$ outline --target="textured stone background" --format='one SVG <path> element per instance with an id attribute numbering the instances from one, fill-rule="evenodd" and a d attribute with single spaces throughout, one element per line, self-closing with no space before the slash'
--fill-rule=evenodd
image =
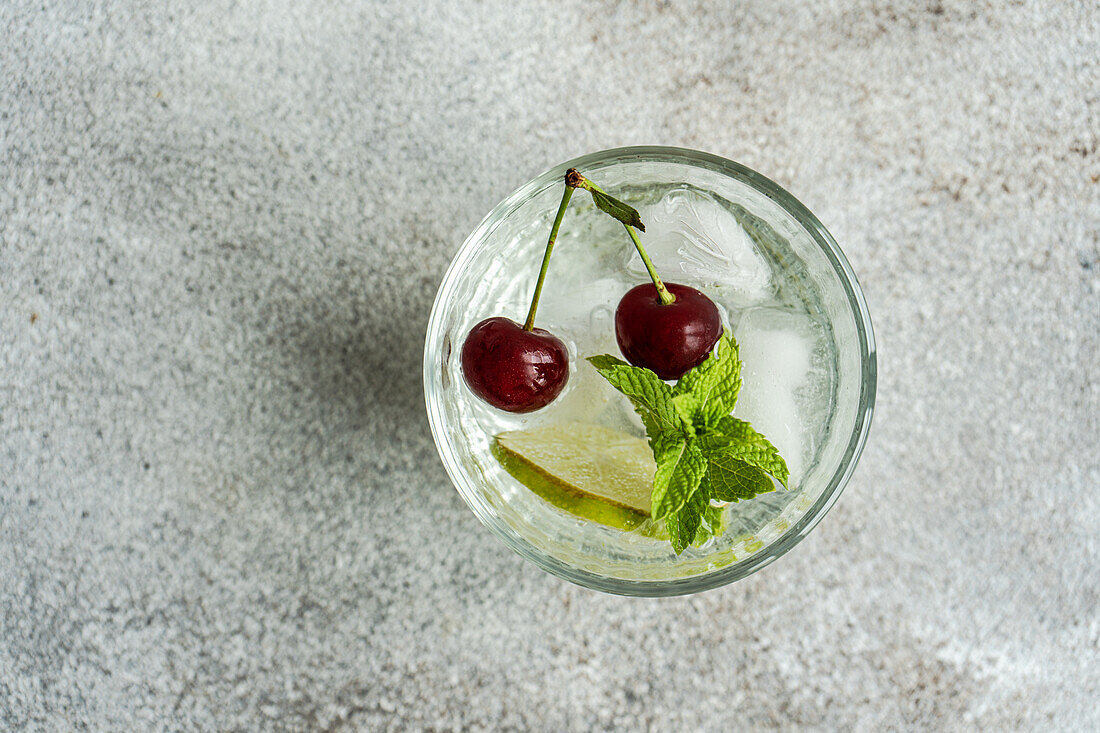
<path id="1" fill-rule="evenodd" d="M 1100 729 L 1100 8 L 1093 2 L 941 2 L 539 3 L 203 2 L 15 2 L 0 7 L 0 730 L 238 730 L 727 730 L 785 728 Z M 834 511 L 796 551 L 746 581 L 696 597 L 651 601 L 602 596 L 558 581 L 509 553 L 466 510 L 437 460 L 422 407 L 421 344 L 435 288 L 462 239 L 498 199 L 542 169 L 586 151 L 639 142 L 692 146 L 737 159 L 778 180 L 818 214 L 846 249 L 867 293 L 880 344 L 879 412 L 861 466 Z"/>

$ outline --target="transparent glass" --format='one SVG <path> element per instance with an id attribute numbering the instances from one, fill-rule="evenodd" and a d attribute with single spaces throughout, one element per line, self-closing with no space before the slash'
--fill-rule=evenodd
<path id="1" fill-rule="evenodd" d="M 559 165 L 526 183 L 496 206 L 465 241 L 446 273 L 433 307 L 426 337 L 424 368 L 425 398 L 432 432 L 445 468 L 462 497 L 482 523 L 519 554 L 549 572 L 586 587 L 623 595 L 662 596 L 692 593 L 724 585 L 756 571 L 791 549 L 822 519 L 849 480 L 866 439 L 872 416 L 876 383 L 875 345 L 867 306 L 852 269 L 829 232 L 801 203 L 771 180 L 737 163 L 697 151 L 663 147 L 632 147 L 594 153 Z M 463 384 L 458 356 L 467 331 L 482 319 L 500 314 L 522 323 L 550 227 L 561 195 L 564 172 L 574 166 L 608 191 L 642 209 L 674 191 L 716 202 L 739 215 L 739 221 L 762 222 L 766 241 L 756 241 L 761 259 L 783 277 L 782 293 L 817 323 L 815 360 L 824 366 L 804 452 L 792 470 L 791 488 L 728 507 L 727 530 L 719 537 L 676 556 L 668 542 L 583 520 L 542 500 L 505 471 L 491 450 L 492 435 L 501 430 L 537 426 L 598 408 L 606 415 L 617 403 L 584 372 L 583 357 L 602 352 L 617 355 L 610 314 L 628 285 L 646 280 L 628 239 L 618 224 L 593 208 L 586 194 L 577 193 L 563 224 L 536 324 L 564 338 L 571 351 L 571 379 L 561 398 L 543 410 L 526 416 L 505 415 L 478 401 Z M 735 322 L 749 298 L 743 288 L 709 279 L 707 269 L 724 255 L 695 249 L 674 273 L 677 251 L 652 252 L 666 279 L 701 287 L 721 305 L 727 325 Z"/>

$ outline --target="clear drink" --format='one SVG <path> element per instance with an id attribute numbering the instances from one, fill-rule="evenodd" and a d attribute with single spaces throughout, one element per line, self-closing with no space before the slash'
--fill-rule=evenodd
<path id="1" fill-rule="evenodd" d="M 865 306 L 847 263 L 821 225 L 795 200 L 769 181 L 728 161 L 688 151 L 650 148 L 609 151 L 568 163 L 532 181 L 499 206 L 467 241 L 441 287 L 429 328 L 425 364 L 426 396 L 434 434 L 447 469 L 476 515 L 515 549 L 546 569 L 579 583 L 613 592 L 650 595 L 690 592 L 739 578 L 790 548 L 828 509 L 851 472 L 868 427 L 874 390 L 874 348 Z M 740 346 L 743 386 L 733 415 L 749 421 L 777 447 L 790 468 L 789 488 L 727 506 L 723 533 L 679 555 L 645 523 L 629 530 L 584 518 L 554 496 L 534 493 L 507 470 L 493 446 L 497 434 L 555 424 L 592 423 L 644 438 L 644 430 L 628 403 L 583 358 L 604 353 L 619 356 L 613 321 L 615 306 L 626 290 L 649 279 L 627 235 L 618 223 L 595 209 L 586 196 L 575 196 L 561 228 L 538 313 L 538 324 L 565 341 L 570 350 L 571 376 L 561 396 L 545 409 L 522 415 L 501 412 L 478 400 L 464 385 L 457 356 L 464 336 L 476 322 L 495 314 L 523 321 L 561 189 L 561 173 L 570 165 L 639 210 L 648 230 L 641 238 L 663 279 L 696 287 L 711 297 Z"/>

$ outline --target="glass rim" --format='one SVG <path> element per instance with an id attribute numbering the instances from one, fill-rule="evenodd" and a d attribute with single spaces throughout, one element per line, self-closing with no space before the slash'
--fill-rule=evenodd
<path id="1" fill-rule="evenodd" d="M 581 586 L 618 595 L 658 597 L 689 594 L 717 588 L 743 578 L 769 564 L 798 544 L 821 520 L 831 508 L 851 478 L 868 436 L 873 414 L 877 382 L 877 356 L 872 325 L 865 299 L 855 274 L 834 238 L 812 212 L 780 185 L 744 165 L 713 154 L 685 148 L 661 146 L 634 146 L 609 149 L 587 154 L 552 167 L 520 186 L 491 210 L 464 241 L 448 267 L 434 301 L 426 332 L 423 370 L 426 406 L 434 442 L 450 479 L 476 517 L 512 550 L 546 571 Z M 812 506 L 777 539 L 744 560 L 700 575 L 668 580 L 628 579 L 606 576 L 569 565 L 531 543 L 500 519 L 467 474 L 459 469 L 459 459 L 445 437 L 446 427 L 440 406 L 429 399 L 431 381 L 442 377 L 432 372 L 430 355 L 441 353 L 443 304 L 448 303 L 479 243 L 529 198 L 562 177 L 568 168 L 589 169 L 629 161 L 685 164 L 710 170 L 745 183 L 776 202 L 804 228 L 837 273 L 856 321 L 857 341 L 860 351 L 861 378 L 856 423 L 838 468 Z"/>

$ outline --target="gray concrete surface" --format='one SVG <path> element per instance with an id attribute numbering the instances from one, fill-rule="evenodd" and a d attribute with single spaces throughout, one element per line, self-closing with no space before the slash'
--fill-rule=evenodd
<path id="1" fill-rule="evenodd" d="M 0 730 L 725 730 L 777 729 L 1097 730 L 1100 723 L 1100 8 L 1094 2 L 534 3 L 211 2 L 13 2 L 0 9 Z M 438 462 L 422 408 L 421 343 L 434 290 L 458 244 L 495 202 L 539 170 L 583 152 L 637 142 L 693 146 L 740 160 L 786 185 L 830 226 L 862 280 L 878 331 L 881 375 L 876 424 L 856 477 L 825 522 L 786 558 L 739 584 L 695 597 L 655 601 L 607 597 L 559 582 L 509 553 L 467 512 Z"/>

